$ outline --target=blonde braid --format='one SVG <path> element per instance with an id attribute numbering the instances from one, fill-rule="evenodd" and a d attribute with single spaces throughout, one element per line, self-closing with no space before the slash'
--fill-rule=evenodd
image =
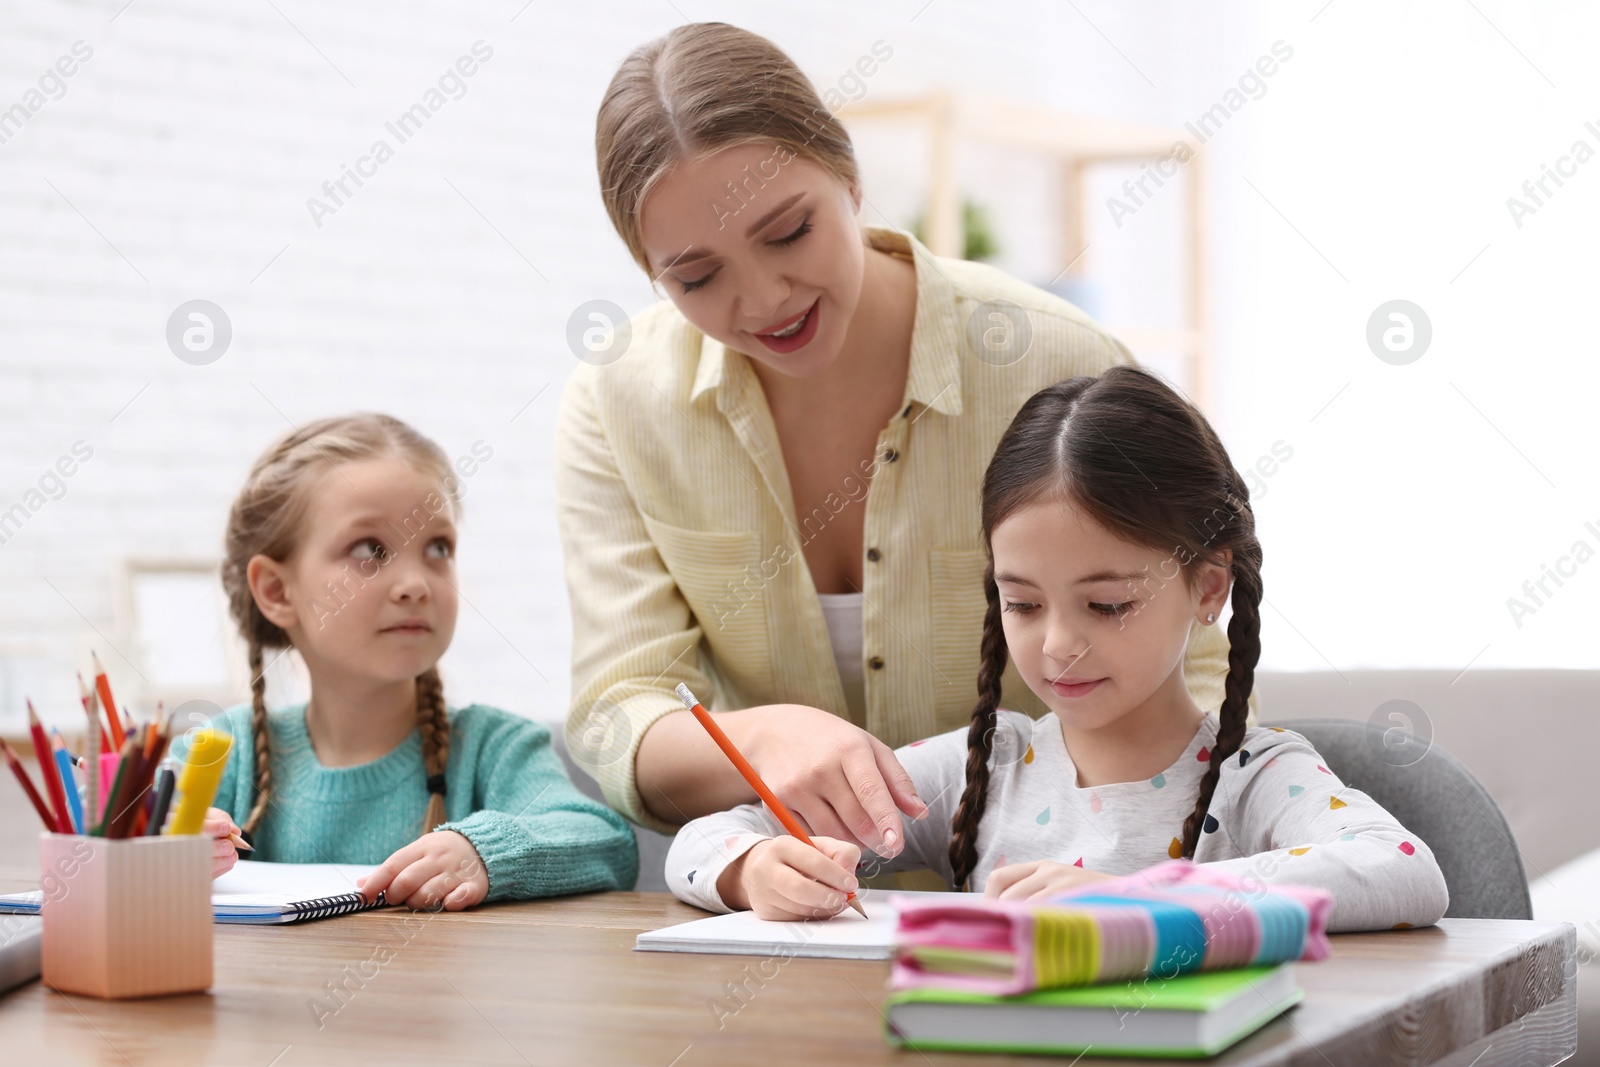
<path id="1" fill-rule="evenodd" d="M 450 724 L 443 694 L 442 680 L 435 666 L 417 677 L 416 686 L 418 726 L 421 732 L 429 799 L 422 830 L 425 835 L 447 820 L 445 803 L 446 789 L 445 772 L 450 754 Z"/>
<path id="2" fill-rule="evenodd" d="M 242 828 L 246 834 L 254 834 L 262 821 L 270 800 L 272 782 L 270 766 L 270 750 L 265 696 L 266 684 L 264 673 L 262 648 L 259 642 L 251 639 L 248 650 L 252 695 L 252 736 L 254 751 L 254 788 L 256 799 Z"/>

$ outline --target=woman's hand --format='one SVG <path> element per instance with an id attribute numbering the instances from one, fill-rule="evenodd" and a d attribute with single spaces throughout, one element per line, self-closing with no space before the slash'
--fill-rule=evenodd
<path id="1" fill-rule="evenodd" d="M 429 833 L 396 851 L 370 874 L 356 882 L 366 899 L 374 900 L 380 892 L 387 892 L 387 903 L 400 904 L 418 910 L 461 910 L 478 904 L 486 898 L 489 888 L 486 870 L 476 850 L 466 837 L 456 831 L 442 830 Z"/>
<path id="2" fill-rule="evenodd" d="M 201 834 L 213 838 L 213 878 L 215 879 L 234 867 L 238 860 L 238 852 L 230 837 L 241 832 L 225 810 L 214 808 L 208 808 L 202 825 Z"/>
<path id="3" fill-rule="evenodd" d="M 1022 900 L 1051 895 L 1089 883 L 1113 879 L 1117 876 L 1062 863 L 1041 860 L 1007 865 L 992 871 L 985 885 L 984 894 L 985 899 Z"/>
<path id="4" fill-rule="evenodd" d="M 744 712 L 754 720 L 745 754 L 763 780 L 803 823 L 810 834 L 857 842 L 887 859 L 897 856 L 905 848 L 901 813 L 920 819 L 929 811 L 892 749 L 865 730 L 821 709 L 800 705 L 767 705 Z"/>
<path id="5" fill-rule="evenodd" d="M 858 888 L 854 872 L 861 851 L 855 844 L 815 835 L 815 848 L 787 835 L 761 841 L 724 869 L 718 880 L 718 891 L 724 903 L 736 910 L 752 910 L 758 918 L 774 920 L 801 920 L 831 917 L 847 907 L 847 894 Z"/>

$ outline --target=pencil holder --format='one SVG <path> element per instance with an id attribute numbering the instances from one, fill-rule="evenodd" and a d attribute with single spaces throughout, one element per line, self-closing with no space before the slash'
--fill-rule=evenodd
<path id="1" fill-rule="evenodd" d="M 156 836 L 122 839 L 43 833 L 40 840 L 43 932 L 41 949 L 43 983 L 59 991 L 115 999 L 201 991 L 211 986 L 213 962 L 211 840 L 202 835 Z"/>

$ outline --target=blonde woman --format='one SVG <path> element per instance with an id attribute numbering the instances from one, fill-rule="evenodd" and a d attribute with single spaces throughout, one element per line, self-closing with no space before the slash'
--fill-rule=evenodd
<path id="1" fill-rule="evenodd" d="M 793 62 L 765 38 L 724 24 L 686 25 L 634 51 L 619 68 L 599 108 L 596 140 L 601 191 L 616 232 L 667 299 L 632 319 L 627 349 L 610 363 L 577 367 L 564 395 L 557 436 L 557 491 L 574 625 L 573 705 L 566 725 L 569 751 L 600 783 L 609 802 L 635 822 L 669 832 L 684 821 L 755 799 L 754 795 L 671 692 L 682 681 L 700 696 L 761 775 L 812 830 L 894 857 L 904 845 L 902 814 L 919 819 L 928 809 L 890 748 L 966 724 L 972 711 L 986 603 L 979 485 L 999 438 L 1021 405 L 1043 386 L 1133 360 L 1122 345 L 1072 305 L 986 266 L 936 257 L 907 234 L 862 223 L 863 193 L 849 137 Z M 1197 619 L 1182 662 L 1187 686 L 1202 710 L 1221 706 L 1229 646 L 1212 619 Z M 1004 677 L 1002 706 L 1038 716 L 1046 711 L 1013 667 Z"/>

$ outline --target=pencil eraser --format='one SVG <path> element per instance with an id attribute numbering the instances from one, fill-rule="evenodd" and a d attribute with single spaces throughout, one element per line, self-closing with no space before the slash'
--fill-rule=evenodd
<path id="1" fill-rule="evenodd" d="M 675 693 L 688 709 L 692 710 L 698 702 L 686 684 L 680 683 L 675 687 Z"/>

